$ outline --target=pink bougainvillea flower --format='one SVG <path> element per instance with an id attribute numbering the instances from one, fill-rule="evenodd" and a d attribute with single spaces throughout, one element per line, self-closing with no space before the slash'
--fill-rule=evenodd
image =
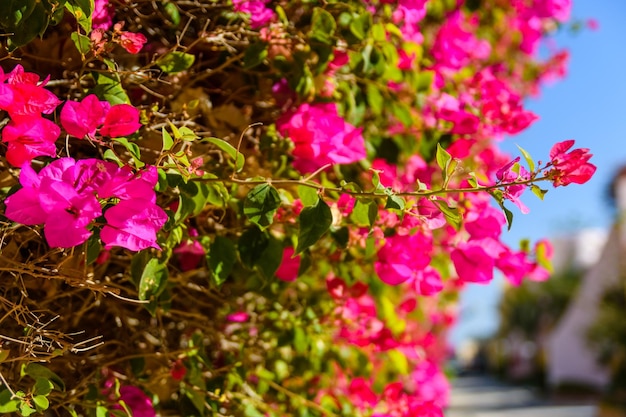
<path id="1" fill-rule="evenodd" d="M 103 125 L 100 129 L 100 133 L 104 136 L 109 137 L 122 137 L 136 132 L 141 126 L 139 119 L 140 111 L 133 106 L 126 104 L 118 104 L 111 107 L 106 114 Z"/>
<path id="2" fill-rule="evenodd" d="M 301 172 L 312 172 L 328 164 L 348 164 L 356 162 L 366 157 L 364 140 L 361 131 L 348 123 L 338 114 L 336 103 L 318 103 L 312 104 L 304 103 L 298 109 L 283 116 L 276 122 L 281 135 L 289 138 L 296 145 L 293 152 L 294 160 L 293 166 Z"/>
<path id="3" fill-rule="evenodd" d="M 596 166 L 588 162 L 592 156 L 589 152 L 589 148 L 581 148 L 572 150 L 568 152 L 575 142 L 574 140 L 568 140 L 555 144 L 550 151 L 550 156 L 552 169 L 548 172 L 554 186 L 565 186 L 572 183 L 580 184 L 584 184 L 592 177 L 596 170 Z"/>
<path id="4" fill-rule="evenodd" d="M 61 124 L 68 134 L 80 138 L 87 136 L 93 137 L 97 128 L 104 123 L 106 112 L 110 109 L 110 105 L 106 102 L 101 101 L 94 95 L 92 94 L 85 97 L 81 102 L 71 101 L 67 101 L 62 108 L 60 115 Z"/>
<path id="5" fill-rule="evenodd" d="M 113 21 L 113 17 L 115 13 L 115 10 L 112 4 L 110 4 L 109 0 L 95 0 L 93 13 L 92 14 L 92 29 L 107 30 L 111 28 Z"/>
<path id="6" fill-rule="evenodd" d="M 53 93 L 43 88 L 48 80 L 40 81 L 40 77 L 37 74 L 25 72 L 23 67 L 18 64 L 10 73 L 6 75 L 6 82 L 4 90 L 3 99 L 0 99 L 0 108 L 7 111 L 11 117 L 27 115 L 29 116 L 52 113 L 61 102 Z M 7 97 L 6 87 L 10 88 L 12 96 L 10 102 L 7 101 Z M 4 73 L 0 73 L 3 77 L 2 81 L 5 81 Z"/>
<path id="7" fill-rule="evenodd" d="M 374 392 L 371 387 L 371 382 L 362 377 L 357 377 L 352 379 L 348 388 L 348 392 L 352 400 L 354 405 L 361 409 L 365 409 L 369 406 L 375 406 L 378 400 L 377 396 Z"/>
<path id="8" fill-rule="evenodd" d="M 156 413 L 151 399 L 138 387 L 130 385 L 126 385 L 119 388 L 120 396 L 119 401 L 123 401 L 131 411 L 133 417 L 156 417 Z M 114 408 L 123 409 L 119 405 Z"/>
<path id="9" fill-rule="evenodd" d="M 266 26 L 275 18 L 275 12 L 266 6 L 269 0 L 233 0 L 233 7 L 236 12 L 245 13 L 250 15 L 250 27 L 253 29 L 258 29 Z"/>
<path id="10" fill-rule="evenodd" d="M 144 45 L 147 41 L 147 39 L 144 35 L 140 33 L 135 33 L 126 31 L 122 31 L 120 35 L 120 45 L 128 52 L 132 54 L 136 54 L 140 52 Z"/>
<path id="11" fill-rule="evenodd" d="M 293 255 L 295 251 L 293 247 L 286 247 L 284 248 L 280 266 L 275 274 L 278 279 L 289 282 L 293 281 L 297 278 L 301 260 L 300 254 L 294 257 Z"/>
<path id="12" fill-rule="evenodd" d="M 378 258 L 374 265 L 376 272 L 382 281 L 391 285 L 397 285 L 415 277 L 415 274 L 429 265 L 431 259 L 430 254 L 432 251 L 432 238 L 429 236 L 419 232 L 413 235 L 397 235 L 385 238 L 385 243 L 379 250 L 377 254 Z"/>
<path id="13" fill-rule="evenodd" d="M 455 267 L 458 276 L 461 281 L 485 284 L 491 282 L 493 276 L 494 260 L 477 241 L 459 244 L 451 253 L 450 257 Z"/>
<path id="14" fill-rule="evenodd" d="M 230 322 L 236 323 L 240 323 L 247 322 L 250 318 L 249 314 L 243 311 L 237 311 L 239 312 L 232 313 L 226 316 L 226 320 Z"/>
<path id="15" fill-rule="evenodd" d="M 29 116 L 16 116 L 2 131 L 2 141 L 8 143 L 7 159 L 13 166 L 21 166 L 26 163 L 30 163 L 32 159 L 38 156 L 56 156 L 56 147 L 55 142 L 60 134 L 60 129 L 54 122 L 35 115 Z"/>
<path id="16" fill-rule="evenodd" d="M 188 240 L 183 242 L 174 249 L 173 252 L 176 256 L 179 264 L 182 271 L 189 271 L 197 268 L 206 254 L 202 244 L 196 240 Z"/>
<path id="17" fill-rule="evenodd" d="M 160 247 L 156 242 L 156 234 L 163 226 L 168 218 L 166 213 L 159 207 L 155 204 L 144 200 L 136 199 L 130 200 L 122 200 L 116 205 L 108 209 L 104 215 L 107 223 L 103 228 L 101 232 L 101 237 L 106 249 L 116 246 L 124 247 L 133 251 L 139 251 L 150 247 L 160 249 Z"/>
<path id="18" fill-rule="evenodd" d="M 499 169 L 496 173 L 496 177 L 499 182 L 508 183 L 514 183 L 518 181 L 524 181 L 530 179 L 530 173 L 523 167 L 519 165 L 520 157 L 517 157 Z M 504 187 L 503 193 L 503 197 L 511 201 L 519 208 L 522 213 L 527 214 L 530 210 L 521 202 L 520 198 L 528 186 L 524 184 L 512 184 Z"/>

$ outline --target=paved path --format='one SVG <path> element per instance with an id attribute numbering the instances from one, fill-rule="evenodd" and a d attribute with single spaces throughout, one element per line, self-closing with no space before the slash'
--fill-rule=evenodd
<path id="1" fill-rule="evenodd" d="M 445 417 L 596 417 L 596 406 L 591 404 L 558 405 L 550 404 L 547 400 L 543 399 L 535 392 L 527 388 L 509 386 L 488 377 L 473 377 L 461 377 L 453 381 L 451 404 L 450 408 L 445 412 Z"/>

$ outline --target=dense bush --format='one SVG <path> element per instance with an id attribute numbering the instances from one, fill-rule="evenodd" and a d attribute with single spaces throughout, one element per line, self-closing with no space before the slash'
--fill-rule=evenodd
<path id="1" fill-rule="evenodd" d="M 497 141 L 527 128 L 537 117 L 523 107 L 523 99 L 564 73 L 568 53 L 559 50 L 540 60 L 538 50 L 543 38 L 569 19 L 569 0 L 502 1 L 404 0 L 357 1 L 181 0 L 24 0 L 0 2 L 2 61 L 0 104 L 3 117 L 0 182 L 2 220 L 0 302 L 0 412 L 27 415 L 45 411 L 50 415 L 359 416 L 438 416 L 447 403 L 448 388 L 442 365 L 447 355 L 445 333 L 454 321 L 457 293 L 467 282 L 489 283 L 496 268 L 517 285 L 525 278 L 544 280 L 548 274 L 548 243 L 511 248 L 499 241 L 503 227 L 512 221 L 510 202 L 527 212 L 519 197 L 527 188 L 543 199 L 542 180 L 556 186 L 587 182 L 595 170 L 587 149 L 573 149 L 573 140 L 557 143 L 542 164 L 521 151 L 525 164 L 500 152 Z"/>

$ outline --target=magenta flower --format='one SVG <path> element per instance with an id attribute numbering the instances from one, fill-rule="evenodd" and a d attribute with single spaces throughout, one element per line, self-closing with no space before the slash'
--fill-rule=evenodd
<path id="1" fill-rule="evenodd" d="M 119 388 L 120 396 L 119 400 L 125 403 L 131 411 L 133 417 L 156 417 L 156 413 L 153 406 L 152 401 L 138 386 L 126 385 Z"/>
<path id="2" fill-rule="evenodd" d="M 95 0 L 93 13 L 92 14 L 92 29 L 98 29 L 107 30 L 111 28 L 113 22 L 113 18 L 115 11 L 114 7 L 109 2 L 109 0 Z"/>
<path id="3" fill-rule="evenodd" d="M 161 249 L 156 242 L 156 234 L 163 226 L 168 218 L 166 213 L 159 207 L 155 204 L 144 200 L 122 200 L 116 205 L 108 209 L 104 215 L 107 223 L 103 228 L 100 235 L 106 249 L 116 246 L 120 246 L 135 251 L 139 251 L 151 247 Z"/>
<path id="4" fill-rule="evenodd" d="M 6 83 L 0 91 L 0 108 L 7 111 L 11 117 L 26 115 L 32 116 L 42 114 L 40 113 L 48 114 L 52 113 L 61 101 L 51 92 L 43 88 L 48 80 L 41 81 L 37 74 L 25 72 L 23 67 L 18 64 L 10 73 L 5 76 L 0 70 L 0 81 L 6 81 Z M 12 92 L 8 93 L 7 88 Z M 11 100 L 8 99 L 10 94 Z"/>
<path id="5" fill-rule="evenodd" d="M 132 106 L 127 104 L 119 104 L 112 106 L 106 114 L 100 133 L 104 136 L 111 137 L 120 137 L 132 134 L 138 130 L 141 126 L 139 119 L 139 110 Z"/>
<path id="6" fill-rule="evenodd" d="M 461 281 L 466 282 L 482 283 L 485 284 L 491 281 L 493 277 L 494 260 L 477 241 L 460 244 L 457 248 L 452 251 L 450 257 L 455 267 L 458 276 Z"/>
<path id="7" fill-rule="evenodd" d="M 397 285 L 406 281 L 412 278 L 417 278 L 417 273 L 425 268 L 429 265 L 431 259 L 430 254 L 432 251 L 432 239 L 428 236 L 421 233 L 417 233 L 413 235 L 397 235 L 386 238 L 384 244 L 379 250 L 377 254 L 378 259 L 374 265 L 377 274 L 383 282 L 392 285 Z"/>
<path id="8" fill-rule="evenodd" d="M 596 170 L 596 166 L 588 162 L 592 156 L 587 148 L 581 148 L 572 150 L 567 152 L 574 144 L 575 140 L 567 140 L 556 144 L 551 148 L 550 155 L 552 169 L 548 172 L 555 187 L 560 186 L 565 186 L 572 183 L 583 184 L 592 177 Z"/>
<path id="9" fill-rule="evenodd" d="M 300 255 L 293 257 L 294 251 L 294 247 L 285 247 L 283 253 L 280 267 L 278 269 L 275 274 L 278 279 L 289 282 L 294 281 L 297 277 L 301 259 Z"/>
<path id="10" fill-rule="evenodd" d="M 140 52 L 144 45 L 147 41 L 147 39 L 144 35 L 140 33 L 135 33 L 126 31 L 122 31 L 120 35 L 120 45 L 128 52 L 132 54 L 136 54 Z"/>
<path id="11" fill-rule="evenodd" d="M 356 162 L 366 157 L 365 145 L 361 131 L 345 121 L 337 112 L 336 103 L 318 103 L 312 104 L 304 103 L 296 111 L 286 114 L 277 121 L 277 127 L 282 135 L 289 138 L 295 145 L 293 153 L 294 159 L 293 166 L 301 172 L 312 172 L 328 164 L 348 164 Z"/>
<path id="12" fill-rule="evenodd" d="M 92 94 L 85 97 L 81 102 L 71 101 L 67 101 L 63 107 L 60 114 L 60 120 L 61 124 L 68 134 L 80 138 L 87 136 L 94 137 L 97 128 L 104 123 L 105 115 L 110 108 L 109 103 L 101 101 L 94 95 Z"/>
<path id="13" fill-rule="evenodd" d="M 94 159 L 87 159 L 76 162 L 73 158 L 62 158 L 54 161 L 37 173 L 28 165 L 23 165 L 20 177 L 22 188 L 5 200 L 6 208 L 5 214 L 10 220 L 27 225 L 44 224 L 44 234 L 51 247 L 73 247 L 86 241 L 91 235 L 94 220 L 102 215 L 102 204 L 115 204 L 104 212 L 107 223 L 100 233 L 107 250 L 113 246 L 119 246 L 136 251 L 151 247 L 159 248 L 156 242 L 156 233 L 164 224 L 167 219 L 165 212 L 155 204 L 156 169 L 152 167 L 134 174 L 127 168 L 119 168 L 116 164 Z"/>
<path id="14" fill-rule="evenodd" d="M 8 143 L 8 148 L 6 156 L 9 163 L 15 166 L 21 166 L 26 163 L 30 163 L 33 158 L 40 156 L 56 156 L 56 147 L 55 142 L 60 134 L 60 129 L 54 122 L 35 115 L 29 116 L 17 116 L 2 130 L 2 141 Z"/>
<path id="15" fill-rule="evenodd" d="M 266 26 L 274 19 L 275 13 L 274 11 L 266 6 L 269 0 L 233 0 L 234 11 L 249 14 L 250 18 L 250 27 L 253 29 L 258 29 Z"/>

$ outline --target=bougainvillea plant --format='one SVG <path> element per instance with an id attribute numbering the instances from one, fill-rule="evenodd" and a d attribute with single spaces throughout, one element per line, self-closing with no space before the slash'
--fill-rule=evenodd
<path id="1" fill-rule="evenodd" d="M 555 187 L 586 183 L 595 171 L 589 150 L 576 148 L 573 140 L 557 140 L 545 162 L 537 162 L 523 149 L 519 157 L 501 153 L 497 143 L 529 127 L 539 117 L 524 107 L 524 99 L 566 71 L 567 51 L 541 57 L 538 51 L 545 38 L 569 20 L 571 1 L 417 0 L 320 1 L 210 0 L 27 0 L 0 3 L 0 197 L 0 412 L 17 415 L 124 416 L 441 416 L 448 402 L 446 333 L 455 321 L 457 295 L 467 284 L 488 284 L 497 272 L 513 283 L 548 279 L 551 247 L 546 241 L 509 248 L 500 238 L 516 212 L 529 212 L 521 200 L 528 190 L 543 199 L 545 183 Z"/>

